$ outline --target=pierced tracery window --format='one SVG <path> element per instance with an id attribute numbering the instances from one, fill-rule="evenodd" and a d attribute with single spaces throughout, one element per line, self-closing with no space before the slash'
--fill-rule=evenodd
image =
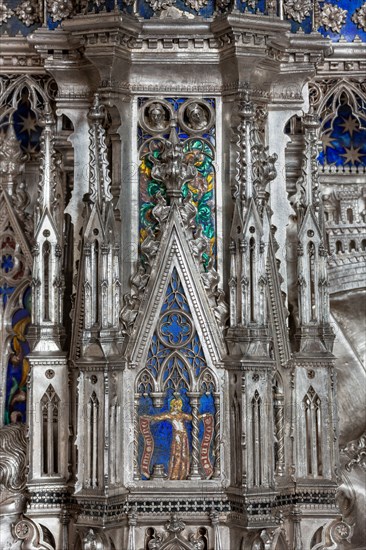
<path id="1" fill-rule="evenodd" d="M 110 469 L 110 473 L 111 483 L 117 483 L 119 480 L 120 474 L 119 476 L 120 469 L 118 447 L 119 436 L 120 428 L 121 414 L 121 410 L 119 402 L 117 398 L 118 397 L 114 397 L 111 404 L 109 413 L 110 427 L 110 453 L 109 457 Z"/>
<path id="2" fill-rule="evenodd" d="M 215 376 L 207 364 L 200 340 L 194 325 L 186 296 L 177 271 L 173 269 L 156 329 L 152 337 L 147 357 L 146 366 L 139 375 L 136 382 L 135 417 L 135 477 L 144 479 L 155 478 L 181 479 L 206 478 L 219 474 L 220 463 L 219 448 L 219 433 L 220 429 L 219 398 Z"/>
<path id="3" fill-rule="evenodd" d="M 49 302 L 50 276 L 50 259 L 51 247 L 49 242 L 45 241 L 43 245 L 42 253 L 43 269 L 44 273 L 43 274 L 43 279 L 44 283 L 43 288 L 43 304 L 44 308 L 43 315 L 43 321 L 50 321 Z"/>
<path id="4" fill-rule="evenodd" d="M 94 488 L 98 486 L 98 449 L 99 443 L 98 439 L 99 401 L 95 392 L 93 392 L 87 404 L 86 433 L 86 485 Z"/>
<path id="5" fill-rule="evenodd" d="M 366 133 L 365 100 L 359 92 L 352 84 L 344 85 L 338 83 L 323 97 L 316 85 L 312 84 L 312 92 L 321 122 L 321 129 L 323 149 L 318 158 L 320 164 L 325 165 L 347 166 L 353 168 L 361 165 L 366 151 L 364 146 Z"/>
<path id="6" fill-rule="evenodd" d="M 51 476 L 59 473 L 59 433 L 60 411 L 60 400 L 52 385 L 50 385 L 41 400 L 42 434 L 42 468 L 43 474 Z"/>
<path id="7" fill-rule="evenodd" d="M 253 463 L 253 478 L 255 486 L 260 486 L 262 483 L 262 444 L 261 421 L 261 415 L 262 401 L 259 394 L 257 390 L 256 390 L 252 399 L 251 405 L 252 407 L 252 441 Z"/>
<path id="8" fill-rule="evenodd" d="M 322 476 L 322 437 L 321 432 L 322 428 L 321 405 L 321 401 L 318 395 L 315 391 L 311 385 L 303 400 L 303 404 L 305 413 L 305 438 L 306 448 L 307 474 L 314 476 Z"/>
<path id="9" fill-rule="evenodd" d="M 310 284 L 310 302 L 311 320 L 315 322 L 317 315 L 316 309 L 315 286 L 315 278 L 316 260 L 316 256 L 314 243 L 311 240 L 308 244 L 308 255 L 309 275 L 308 279 Z"/>

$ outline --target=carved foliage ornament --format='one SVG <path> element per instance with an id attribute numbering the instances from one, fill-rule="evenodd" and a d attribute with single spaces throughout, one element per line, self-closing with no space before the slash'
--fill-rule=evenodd
<path id="1" fill-rule="evenodd" d="M 12 16 L 14 12 L 5 4 L 3 0 L 0 0 L 0 25 L 5 22 Z"/>
<path id="2" fill-rule="evenodd" d="M 40 7 L 37 0 L 24 0 L 13 10 L 5 4 L 4 0 L 0 0 L 0 25 L 8 20 L 14 14 L 19 18 L 22 23 L 28 27 L 40 22 L 41 22 Z M 75 13 L 73 2 L 70 0 L 47 0 L 47 8 L 53 22 L 61 21 L 66 18 Z M 105 2 L 102 0 L 98 2 L 94 2 L 98 7 Z M 163 0 L 167 4 L 170 0 Z M 156 4 L 160 0 L 156 0 Z M 84 3 L 82 2 L 82 8 Z"/>
<path id="3" fill-rule="evenodd" d="M 173 0 L 147 0 L 147 1 L 151 7 L 154 12 L 159 12 L 165 10 L 166 10 L 174 4 Z"/>
<path id="4" fill-rule="evenodd" d="M 72 13 L 73 9 L 73 3 L 69 0 L 48 0 L 47 4 L 51 17 L 54 22 L 62 20 L 66 18 Z"/>
<path id="5" fill-rule="evenodd" d="M 362 6 L 357 9 L 352 16 L 352 22 L 356 24 L 358 28 L 364 30 L 362 31 L 366 32 L 366 1 Z"/>
<path id="6" fill-rule="evenodd" d="M 16 14 L 21 21 L 28 27 L 40 21 L 39 13 L 39 9 L 37 0 L 24 0 L 15 10 Z"/>
<path id="7" fill-rule="evenodd" d="M 320 22 L 326 29 L 336 33 L 340 33 L 342 27 L 346 21 L 347 10 L 345 10 L 337 6 L 327 3 L 329 4 L 324 4 L 323 8 L 320 14 Z"/>
<path id="8" fill-rule="evenodd" d="M 149 550 L 203 550 L 204 546 L 204 541 L 200 535 L 196 536 L 192 533 L 188 536 L 188 540 L 181 534 L 184 530 L 186 526 L 184 522 L 178 518 L 176 514 L 172 514 L 170 520 L 165 525 L 165 529 L 168 533 L 168 535 L 164 537 L 161 533 L 155 532 L 153 538 L 149 541 L 148 546 Z"/>
<path id="9" fill-rule="evenodd" d="M 286 0 L 284 4 L 284 10 L 287 16 L 300 23 L 309 15 L 312 8 L 312 4 L 311 0 Z"/>
<path id="10" fill-rule="evenodd" d="M 154 12 L 159 12 L 167 10 L 175 4 L 175 0 L 146 0 L 149 4 Z M 197 12 L 198 12 L 207 4 L 208 0 L 183 0 L 186 6 Z"/>

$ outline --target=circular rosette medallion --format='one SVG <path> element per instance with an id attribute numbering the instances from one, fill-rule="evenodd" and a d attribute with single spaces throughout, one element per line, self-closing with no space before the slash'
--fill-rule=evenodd
<path id="1" fill-rule="evenodd" d="M 167 347 L 179 348 L 188 344 L 193 335 L 193 331 L 192 322 L 186 314 L 180 311 L 174 311 L 164 315 L 159 322 L 158 330 L 158 334 L 161 341 Z"/>

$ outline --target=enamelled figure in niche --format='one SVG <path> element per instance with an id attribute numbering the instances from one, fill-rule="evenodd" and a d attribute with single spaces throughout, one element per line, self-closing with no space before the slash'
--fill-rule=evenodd
<path id="1" fill-rule="evenodd" d="M 173 398 L 170 403 L 170 411 L 154 415 L 145 415 L 140 417 L 140 427 L 145 441 L 142 461 L 141 466 L 142 474 L 148 478 L 150 477 L 149 468 L 154 446 L 153 439 L 149 427 L 150 423 L 162 421 L 166 420 L 171 422 L 173 430 L 169 461 L 168 478 L 171 480 L 184 480 L 188 478 L 190 466 L 190 456 L 188 436 L 186 426 L 186 422 L 192 422 L 192 415 L 182 412 L 183 403 L 181 398 Z M 213 416 L 209 413 L 205 413 L 198 416 L 198 418 L 206 423 L 204 442 L 201 446 L 201 464 L 208 478 L 212 475 L 212 466 L 209 459 L 208 450 L 212 439 L 213 431 Z"/>
<path id="2" fill-rule="evenodd" d="M 151 416 L 144 416 L 143 418 L 149 419 L 151 423 L 166 420 L 171 421 L 173 429 L 172 440 L 170 454 L 168 478 L 172 480 L 176 480 L 187 479 L 189 472 L 190 458 L 188 437 L 185 422 L 192 421 L 192 415 L 182 412 L 183 403 L 181 398 L 173 398 L 170 403 L 170 411 Z"/>

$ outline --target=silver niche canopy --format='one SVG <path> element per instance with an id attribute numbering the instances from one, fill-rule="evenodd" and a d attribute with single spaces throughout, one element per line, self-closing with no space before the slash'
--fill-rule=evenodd
<path id="1" fill-rule="evenodd" d="M 268 1 L 234 3 L 223 1 L 72 2 L 5 1 L 0 4 L 0 489 L 1 547 L 16 550 L 315 550 L 361 548 L 364 543 L 365 471 L 365 371 L 361 360 L 366 271 L 366 165 L 365 3 Z"/>

